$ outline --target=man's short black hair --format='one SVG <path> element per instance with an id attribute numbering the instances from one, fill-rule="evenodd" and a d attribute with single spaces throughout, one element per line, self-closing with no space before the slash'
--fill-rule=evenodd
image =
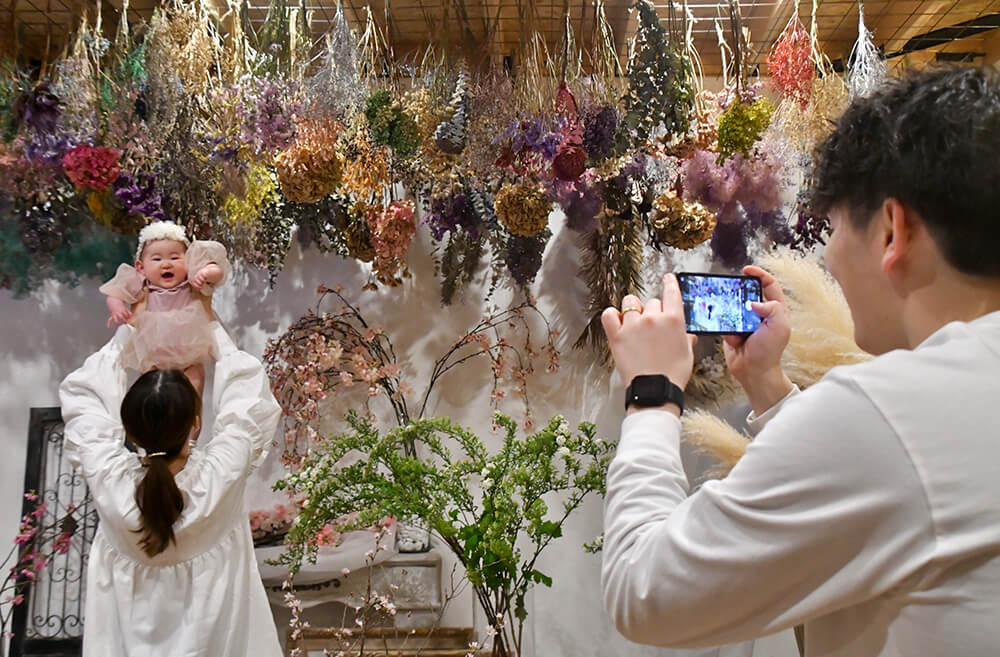
<path id="1" fill-rule="evenodd" d="M 837 122 L 835 130 L 816 151 L 810 193 L 811 211 L 824 216 L 837 207 L 844 207 L 854 227 L 866 228 L 875 212 L 887 198 L 894 198 L 918 214 L 949 264 L 967 275 L 1000 277 L 1000 73 L 992 68 L 960 68 L 954 67 L 912 73 L 892 81 L 868 97 L 855 100 Z"/>

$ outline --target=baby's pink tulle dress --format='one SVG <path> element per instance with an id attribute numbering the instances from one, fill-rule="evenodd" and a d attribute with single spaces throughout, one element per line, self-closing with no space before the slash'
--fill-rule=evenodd
<path id="1" fill-rule="evenodd" d="M 210 325 L 213 320 L 203 302 L 203 296 L 211 296 L 215 286 L 205 285 L 201 292 L 194 290 L 186 280 L 174 288 L 166 289 L 151 285 L 133 266 L 121 264 L 114 278 L 99 288 L 103 294 L 116 297 L 130 304 L 136 303 L 148 292 L 145 311 L 135 317 L 132 338 L 122 353 L 122 366 L 144 372 L 154 369 L 182 369 L 214 358 L 212 333 Z M 220 284 L 226 280 L 231 269 L 224 246 L 214 241 L 193 241 L 185 253 L 188 276 L 192 276 L 205 266 L 213 263 L 222 268 L 224 274 Z"/>

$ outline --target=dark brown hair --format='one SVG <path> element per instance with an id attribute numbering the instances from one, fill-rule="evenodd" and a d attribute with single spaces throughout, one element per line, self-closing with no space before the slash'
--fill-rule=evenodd
<path id="1" fill-rule="evenodd" d="M 137 487 L 136 500 L 141 516 L 140 545 L 147 555 L 154 556 L 163 552 L 174 539 L 173 524 L 183 511 L 183 497 L 168 466 L 169 461 L 182 451 L 201 410 L 201 399 L 184 373 L 179 370 L 153 370 L 142 375 L 126 393 L 121 406 L 121 417 L 127 436 L 149 454 L 163 452 L 163 456 L 149 457 L 144 478 Z"/>
<path id="2" fill-rule="evenodd" d="M 1000 73 L 991 68 L 950 67 L 911 73 L 890 82 L 866 98 L 856 99 L 836 123 L 836 129 L 816 151 L 810 194 L 811 211 L 821 216 L 842 205 L 855 229 L 867 229 L 873 215 L 887 198 L 894 198 L 918 214 L 948 262 L 959 271 L 972 276 L 1000 277 L 1000 230 L 996 219 L 1000 202 Z"/>

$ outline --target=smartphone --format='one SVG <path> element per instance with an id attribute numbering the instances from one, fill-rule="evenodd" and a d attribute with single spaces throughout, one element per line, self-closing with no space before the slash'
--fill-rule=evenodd
<path id="1" fill-rule="evenodd" d="M 761 320 L 752 309 L 751 302 L 763 300 L 760 278 L 749 276 L 708 274 L 704 273 L 677 273 L 684 308 L 687 332 L 700 335 L 750 335 L 760 326 Z"/>

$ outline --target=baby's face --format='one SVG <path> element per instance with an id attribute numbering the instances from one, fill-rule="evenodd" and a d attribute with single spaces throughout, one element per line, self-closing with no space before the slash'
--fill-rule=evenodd
<path id="1" fill-rule="evenodd" d="M 163 239 L 145 244 L 140 261 L 136 265 L 136 270 L 146 278 L 151 284 L 162 288 L 169 289 L 176 287 L 186 280 L 187 276 L 185 257 L 186 247 L 181 241 Z"/>

